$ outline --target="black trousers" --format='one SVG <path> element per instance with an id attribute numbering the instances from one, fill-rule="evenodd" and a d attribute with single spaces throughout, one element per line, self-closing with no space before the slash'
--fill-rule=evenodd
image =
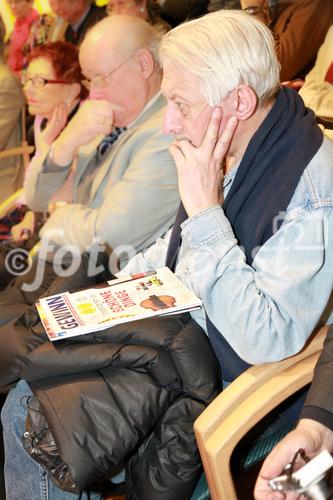
<path id="1" fill-rule="evenodd" d="M 89 255 L 85 253 L 81 257 L 80 265 L 73 275 L 66 277 L 57 276 L 52 263 L 35 258 L 30 269 L 27 273 L 12 280 L 5 289 L 0 291 L 0 326 L 20 317 L 41 297 L 63 292 L 68 291 L 74 291 L 105 282 L 113 277 L 109 271 L 107 265 L 108 261 L 107 257 L 102 254 L 98 263 L 102 265 L 103 270 L 94 276 L 89 277 L 88 273 Z M 26 285 L 32 285 L 37 282 L 39 286 L 30 286 L 29 290 Z"/>
<path id="2" fill-rule="evenodd" d="M 0 421 L 0 500 L 5 500 L 5 493 L 4 476 L 3 472 L 4 464 L 4 454 L 3 439 L 2 426 Z M 1 394 L 0 392 L 0 412 L 1 410 L 3 405 L 6 397 L 6 394 Z"/>
<path id="3" fill-rule="evenodd" d="M 4 290 L 13 279 L 17 276 L 15 273 L 15 268 L 18 264 L 23 273 L 28 266 L 28 253 L 38 241 L 38 235 L 36 232 L 36 235 L 26 241 L 16 242 L 9 240 L 0 242 L 0 290 Z"/>

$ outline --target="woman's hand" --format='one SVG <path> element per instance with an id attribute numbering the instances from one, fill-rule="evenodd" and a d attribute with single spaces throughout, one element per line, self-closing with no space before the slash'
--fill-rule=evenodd
<path id="1" fill-rule="evenodd" d="M 67 105 L 62 103 L 54 109 L 51 119 L 47 123 L 47 124 L 43 131 L 41 128 L 41 124 L 43 120 L 43 117 L 39 115 L 36 116 L 34 123 L 34 133 L 36 149 L 37 151 L 41 151 L 44 146 L 50 146 L 60 133 L 66 125 L 69 109 Z"/>
<path id="2" fill-rule="evenodd" d="M 35 215 L 33 211 L 28 211 L 25 215 L 22 221 L 18 224 L 12 227 L 11 232 L 13 242 L 14 241 L 25 241 L 29 239 L 33 234 L 35 227 Z"/>

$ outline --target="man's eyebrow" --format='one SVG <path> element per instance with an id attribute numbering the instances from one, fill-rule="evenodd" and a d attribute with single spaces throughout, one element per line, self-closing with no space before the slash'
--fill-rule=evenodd
<path id="1" fill-rule="evenodd" d="M 174 101 L 180 101 L 184 104 L 188 104 L 189 106 L 189 103 L 185 98 L 180 95 L 176 93 L 172 93 L 169 97 L 168 95 L 168 99 Z M 163 94 L 163 90 L 162 88 L 162 92 Z"/>

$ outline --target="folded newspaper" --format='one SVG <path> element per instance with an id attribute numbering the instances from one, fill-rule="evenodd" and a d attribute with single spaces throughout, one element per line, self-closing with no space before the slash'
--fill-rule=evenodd
<path id="1" fill-rule="evenodd" d="M 108 282 L 108 286 L 101 288 L 92 288 L 73 293 L 67 292 L 43 298 L 37 304 L 37 309 L 46 332 L 51 341 L 62 339 L 106 329 L 117 324 L 149 317 L 193 310 L 201 307 L 201 300 L 190 290 L 184 284 L 169 268 L 165 267 L 159 269 L 135 275 L 118 278 Z"/>

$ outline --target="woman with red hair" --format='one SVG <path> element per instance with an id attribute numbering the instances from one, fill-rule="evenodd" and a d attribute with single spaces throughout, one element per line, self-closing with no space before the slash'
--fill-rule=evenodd
<path id="1" fill-rule="evenodd" d="M 82 75 L 78 58 L 78 49 L 69 42 L 57 41 L 36 47 L 29 56 L 27 69 L 22 75 L 23 90 L 28 104 L 29 113 L 35 117 L 34 126 L 34 135 L 36 151 L 26 171 L 25 182 L 29 179 L 29 174 L 40 159 L 44 150 L 49 147 L 78 108 L 81 99 L 86 97 L 88 91 L 81 85 Z M 24 247 L 29 251 L 38 239 L 38 225 L 43 222 L 43 217 L 36 217 L 35 212 L 27 211 L 20 223 L 11 227 L 9 222 L 7 226 L 9 239 L 0 245 L 0 280 L 1 286 L 5 286 L 12 277 L 5 265 L 5 258 L 9 251 L 17 247 Z M 62 189 L 54 195 L 52 202 L 67 202 L 71 197 L 71 174 Z M 25 212 L 25 201 L 24 196 L 19 199 L 19 213 Z"/>

